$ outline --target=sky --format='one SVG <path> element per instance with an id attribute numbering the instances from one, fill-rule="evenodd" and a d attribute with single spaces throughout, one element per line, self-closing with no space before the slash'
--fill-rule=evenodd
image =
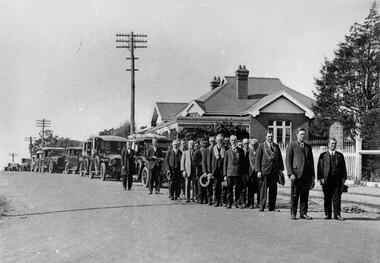
<path id="1" fill-rule="evenodd" d="M 19 162 L 22 157 L 29 157 L 28 144 L 23 138 L 31 136 L 38 137 L 41 128 L 36 127 L 36 120 L 51 120 L 51 129 L 55 135 L 82 141 L 104 129 L 117 128 L 130 118 L 130 73 L 125 70 L 130 67 L 129 50 L 116 48 L 116 33 L 147 34 L 148 48 L 136 49 L 136 93 L 136 127 L 149 125 L 155 102 L 188 102 L 201 96 L 210 90 L 210 82 L 214 76 L 233 76 L 240 65 L 246 65 L 251 77 L 276 77 L 289 87 L 313 98 L 314 78 L 319 76 L 319 72 L 325 57 L 332 58 L 333 52 L 355 22 L 363 22 L 371 7 L 373 0 L 241 0 L 237 1 L 229 0 L 139 0 L 106 0 L 1 0 L 0 7 L 0 169 L 12 160 L 8 153 L 16 153 L 15 162 Z"/>

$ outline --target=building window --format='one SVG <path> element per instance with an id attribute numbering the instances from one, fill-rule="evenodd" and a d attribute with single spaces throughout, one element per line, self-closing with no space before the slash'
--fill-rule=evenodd
<path id="1" fill-rule="evenodd" d="M 269 124 L 268 129 L 273 132 L 274 138 L 274 142 L 277 143 L 289 144 L 289 143 L 291 140 L 292 127 L 292 123 L 289 121 L 270 121 Z"/>

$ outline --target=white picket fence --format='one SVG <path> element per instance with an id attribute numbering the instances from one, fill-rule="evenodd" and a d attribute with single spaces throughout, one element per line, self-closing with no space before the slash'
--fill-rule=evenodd
<path id="1" fill-rule="evenodd" d="M 358 177 L 358 175 L 356 171 L 357 168 L 355 167 L 357 162 L 356 161 L 358 154 L 356 150 L 355 144 L 349 143 L 351 144 L 345 144 L 343 148 L 337 150 L 343 154 L 345 158 L 347 173 L 349 179 L 356 180 L 354 179 Z M 320 154 L 327 151 L 327 146 L 312 145 L 312 149 L 313 155 L 314 160 L 315 172 L 317 172 L 317 167 L 318 161 Z M 283 158 L 284 164 L 286 167 L 285 163 L 286 159 L 286 145 L 280 144 L 281 153 Z M 286 172 L 286 168 L 285 166 L 285 170 Z"/>

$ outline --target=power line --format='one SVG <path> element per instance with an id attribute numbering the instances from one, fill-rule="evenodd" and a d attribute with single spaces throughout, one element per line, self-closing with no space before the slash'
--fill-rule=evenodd
<path id="1" fill-rule="evenodd" d="M 9 153 L 9 156 L 12 156 L 12 163 L 14 163 L 14 157 L 19 155 L 16 153 Z"/>
<path id="2" fill-rule="evenodd" d="M 129 34 L 116 34 L 116 37 L 120 37 L 122 38 L 116 40 L 117 43 L 124 43 L 126 44 L 117 45 L 116 48 L 127 48 L 130 52 L 130 58 L 125 58 L 131 60 L 131 67 L 130 69 L 126 69 L 126 71 L 131 71 L 131 104 L 130 127 L 130 133 L 133 134 L 135 130 L 135 71 L 138 71 L 138 69 L 135 69 L 135 60 L 139 58 L 134 57 L 134 50 L 137 48 L 147 48 L 147 46 L 145 45 L 137 45 L 140 43 L 147 43 L 147 40 L 138 38 L 146 38 L 147 36 L 148 35 L 140 34 L 135 34 L 132 32 Z"/>
<path id="3" fill-rule="evenodd" d="M 32 158 L 32 151 L 33 145 L 33 141 L 36 141 L 37 139 L 36 137 L 28 136 L 30 137 L 25 137 L 25 141 L 29 141 L 29 148 L 30 154 L 30 158 Z"/>
<path id="4" fill-rule="evenodd" d="M 36 127 L 41 127 L 42 129 L 41 140 L 42 138 L 41 147 L 44 147 L 44 136 L 45 128 L 50 127 L 51 123 L 51 122 L 52 121 L 43 119 L 41 120 L 36 120 Z"/>

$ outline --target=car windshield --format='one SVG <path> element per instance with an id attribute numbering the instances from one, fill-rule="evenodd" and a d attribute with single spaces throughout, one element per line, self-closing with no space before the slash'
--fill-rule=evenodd
<path id="1" fill-rule="evenodd" d="M 55 149 L 50 149 L 52 150 L 48 150 L 45 152 L 45 156 L 58 156 L 65 155 L 65 150 Z"/>
<path id="2" fill-rule="evenodd" d="M 99 152 L 105 154 L 120 154 L 123 146 L 124 143 L 125 145 L 125 142 L 113 141 L 105 141 L 101 140 L 100 143 Z"/>

